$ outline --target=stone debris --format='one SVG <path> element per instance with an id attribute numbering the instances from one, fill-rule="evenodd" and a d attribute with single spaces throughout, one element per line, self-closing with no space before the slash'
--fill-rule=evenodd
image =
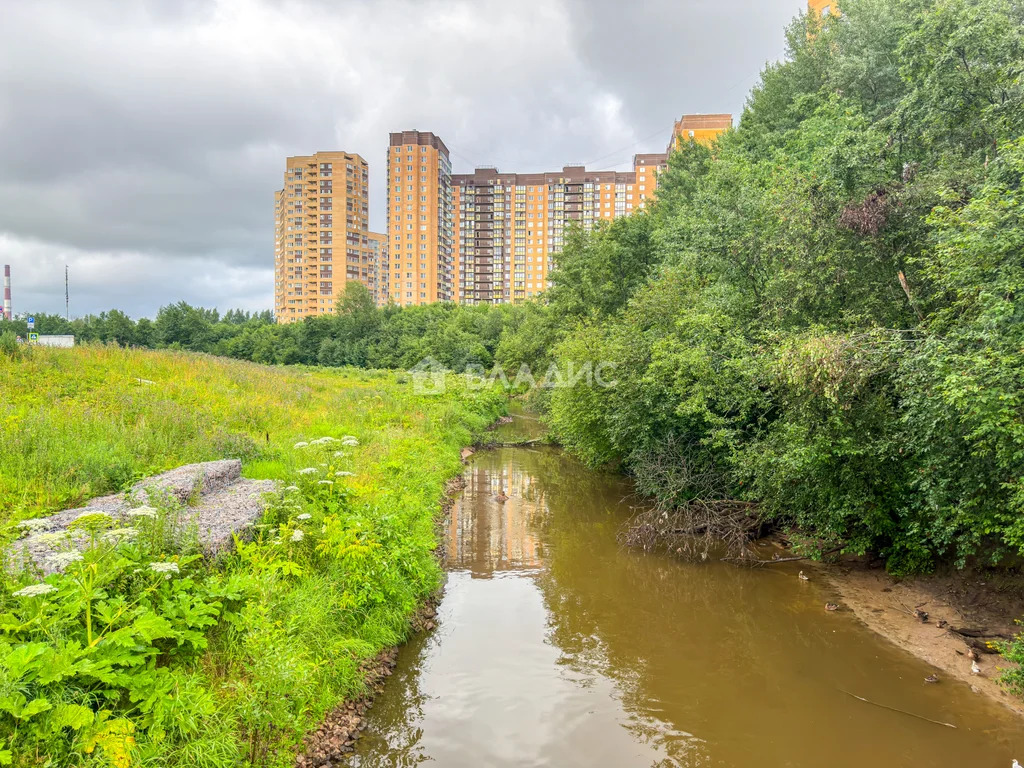
<path id="1" fill-rule="evenodd" d="M 399 649 L 390 647 L 360 665 L 359 675 L 365 682 L 365 692 L 357 698 L 344 702 L 327 714 L 319 727 L 304 737 L 301 750 L 294 760 L 294 768 L 333 768 L 344 764 L 355 750 L 356 742 L 367 726 L 366 715 L 376 695 L 382 691 L 386 680 L 393 672 L 396 667 Z M 413 617 L 410 626 L 413 633 L 428 632 L 436 628 L 438 619 L 437 610 L 441 597 L 440 591 L 427 600 Z"/>
<path id="2" fill-rule="evenodd" d="M 361 665 L 360 671 L 366 682 L 367 692 L 358 698 L 344 703 L 330 712 L 317 729 L 305 737 L 303 752 L 296 757 L 294 764 L 296 768 L 332 768 L 351 754 L 355 748 L 355 743 L 366 726 L 365 716 L 376 694 L 382 691 L 385 679 L 393 672 L 397 662 L 398 650 L 393 648 L 384 651 Z"/>
<path id="3" fill-rule="evenodd" d="M 142 506 L 162 503 L 167 500 L 181 508 L 179 523 L 187 530 L 195 530 L 206 554 L 213 554 L 229 548 L 233 542 L 232 535 L 250 527 L 259 520 L 265 507 L 263 495 L 276 489 L 275 480 L 252 480 L 241 478 L 241 460 L 230 459 L 186 465 L 138 482 L 127 492 L 93 499 L 84 507 L 62 511 L 51 516 L 33 522 L 28 536 L 14 543 L 11 554 L 16 566 L 32 562 L 46 574 L 62 569 L 59 563 L 50 562 L 55 553 L 67 548 L 67 537 L 62 536 L 77 518 L 90 513 L 105 513 L 119 525 L 130 526 L 136 521 L 127 513 Z M 84 534 L 70 534 L 72 544 L 80 549 L 86 544 Z"/>

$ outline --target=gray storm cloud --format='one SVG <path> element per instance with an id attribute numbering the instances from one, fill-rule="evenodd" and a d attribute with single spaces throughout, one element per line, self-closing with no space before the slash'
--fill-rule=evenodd
<path id="1" fill-rule="evenodd" d="M 178 300 L 222 308 L 264 309 L 272 306 L 272 204 L 286 155 L 338 148 L 363 154 L 371 168 L 371 228 L 383 227 L 384 162 L 388 131 L 412 128 L 435 131 L 451 148 L 456 172 L 485 164 L 525 172 L 596 160 L 596 167 L 623 167 L 634 152 L 662 150 L 675 117 L 684 112 L 738 112 L 761 67 L 783 51 L 783 27 L 801 8 L 800 0 L 763 0 L 746 8 L 705 0 L 618 2 L 611 0 L 491 1 L 166 0 L 134 3 L 121 0 L 36 0 L 30 3 L 2 3 L 0 17 L 0 262 L 13 264 L 16 310 L 63 311 L 63 264 L 72 267 L 72 313 L 83 314 L 116 307 L 140 317 Z"/>

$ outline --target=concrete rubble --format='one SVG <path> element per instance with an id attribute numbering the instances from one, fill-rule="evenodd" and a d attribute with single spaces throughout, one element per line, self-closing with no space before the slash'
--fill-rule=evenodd
<path id="1" fill-rule="evenodd" d="M 136 521 L 128 512 L 143 506 L 166 506 L 167 502 L 180 510 L 176 524 L 182 529 L 196 532 L 204 552 L 210 556 L 231 547 L 233 534 L 249 528 L 259 520 L 265 508 L 264 494 L 275 491 L 277 483 L 271 480 L 250 480 L 241 477 L 241 461 L 230 459 L 186 465 L 138 482 L 127 492 L 96 498 L 83 507 L 66 510 L 33 522 L 28 536 L 16 541 L 10 553 L 16 564 L 30 560 L 46 574 L 62 569 L 50 560 L 56 553 L 67 549 L 68 538 L 61 536 L 75 520 L 86 514 L 102 512 L 113 518 L 118 526 L 131 527 Z M 71 544 L 82 549 L 86 543 L 84 533 L 71 534 Z"/>

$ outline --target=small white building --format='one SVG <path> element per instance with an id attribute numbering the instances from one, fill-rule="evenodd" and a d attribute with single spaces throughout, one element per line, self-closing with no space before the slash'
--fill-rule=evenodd
<path id="1" fill-rule="evenodd" d="M 75 344 L 75 335 L 39 335 L 33 343 L 42 346 L 62 348 L 72 348 Z"/>

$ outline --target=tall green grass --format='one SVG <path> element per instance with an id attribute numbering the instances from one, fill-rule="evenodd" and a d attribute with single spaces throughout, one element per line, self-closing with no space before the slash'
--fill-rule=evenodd
<path id="1" fill-rule="evenodd" d="M 32 574 L 6 575 L 0 589 L 0 765 L 7 757 L 17 765 L 285 766 L 291 763 L 301 738 L 337 703 L 361 690 L 360 662 L 405 639 L 410 614 L 442 578 L 434 558 L 435 518 L 445 481 L 460 470 L 459 449 L 498 414 L 501 401 L 490 393 L 468 393 L 455 380 L 443 396 L 419 397 L 401 374 L 267 367 L 184 353 L 82 347 L 71 350 L 36 350 L 13 359 L 0 355 L 0 514 L 9 524 L 78 504 L 94 495 L 122 490 L 139 478 L 188 462 L 239 456 L 249 477 L 278 479 L 299 489 L 274 495 L 254 541 L 214 563 L 191 559 L 156 537 L 140 535 L 130 544 L 99 544 L 63 575 L 46 578 L 51 594 L 25 598 L 13 594 L 39 577 Z M 165 582 L 147 569 L 151 561 L 178 562 L 180 571 Z M 355 437 L 359 444 L 300 446 L 300 442 Z M 88 618 L 103 614 L 115 619 L 101 630 Z"/>

